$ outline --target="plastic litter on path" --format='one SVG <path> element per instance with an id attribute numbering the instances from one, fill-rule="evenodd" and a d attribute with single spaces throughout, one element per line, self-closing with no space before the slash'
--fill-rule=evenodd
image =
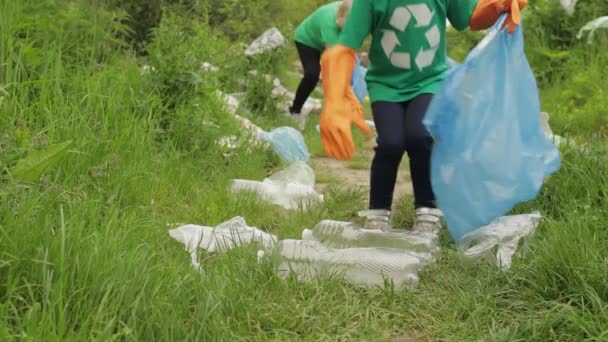
<path id="1" fill-rule="evenodd" d="M 265 249 L 273 247 L 278 240 L 276 236 L 269 234 L 254 227 L 249 227 L 243 217 L 237 216 L 214 227 L 201 226 L 192 224 L 183 225 L 169 231 L 169 235 L 176 240 L 184 244 L 185 250 L 190 253 L 192 265 L 199 271 L 201 267 L 198 258 L 198 249 L 201 248 L 211 253 L 218 252 L 225 252 L 236 247 L 244 244 L 248 244 L 254 241 L 258 243 Z"/>
<path id="2" fill-rule="evenodd" d="M 513 257 L 519 245 L 521 239 L 524 241 L 524 247 L 522 252 L 525 252 L 528 242 L 534 233 L 542 217 L 539 211 L 527 214 L 509 216 L 505 216 L 497 219 L 490 224 L 466 235 L 463 240 L 465 248 L 464 255 L 465 259 L 483 259 L 495 261 L 496 265 L 504 270 L 508 270 L 511 266 Z M 493 253 L 496 247 L 496 254 Z"/>
<path id="3" fill-rule="evenodd" d="M 231 191 L 235 193 L 243 191 L 252 191 L 274 204 L 282 207 L 286 209 L 296 209 L 301 207 L 306 208 L 313 204 L 324 201 L 323 195 L 318 194 L 314 189 L 315 179 L 314 172 L 305 162 L 294 162 L 285 169 L 261 181 L 237 179 L 233 180 L 231 187 Z"/>
<path id="4" fill-rule="evenodd" d="M 254 143 L 259 141 L 269 144 L 282 160 L 289 163 L 297 161 L 301 161 L 308 162 L 310 155 L 301 132 L 294 128 L 286 126 L 275 128 L 267 132 L 254 124 L 249 120 L 236 114 L 240 107 L 240 102 L 235 96 L 222 93 L 220 90 L 216 95 L 223 100 L 229 113 L 239 121 L 244 129 L 251 133 L 249 142 Z M 221 146 L 229 148 L 236 148 L 238 145 L 234 136 L 227 137 L 222 137 L 218 143 Z"/>

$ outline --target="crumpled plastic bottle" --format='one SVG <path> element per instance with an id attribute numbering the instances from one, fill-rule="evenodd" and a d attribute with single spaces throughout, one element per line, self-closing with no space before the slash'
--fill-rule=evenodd
<path id="1" fill-rule="evenodd" d="M 376 247 L 399 248 L 415 252 L 437 253 L 438 249 L 438 236 L 435 234 L 393 229 L 384 230 L 376 229 L 365 229 L 352 222 L 348 222 L 329 220 L 323 220 L 316 225 L 312 230 L 305 229 L 302 233 L 302 239 L 318 241 L 329 247 L 338 248 L 367 247 Z"/>
<path id="2" fill-rule="evenodd" d="M 383 286 L 386 279 L 392 280 L 395 290 L 406 288 L 413 288 L 419 281 L 417 273 L 433 259 L 429 254 L 409 252 L 403 249 L 391 248 L 359 248 L 337 249 L 329 248 L 316 241 L 292 240 L 282 240 L 275 247 L 274 251 L 281 260 L 276 273 L 281 277 L 287 277 L 292 272 L 296 274 L 299 280 L 308 280 L 317 276 L 335 276 L 344 277 L 344 280 L 354 285 L 369 286 Z"/>

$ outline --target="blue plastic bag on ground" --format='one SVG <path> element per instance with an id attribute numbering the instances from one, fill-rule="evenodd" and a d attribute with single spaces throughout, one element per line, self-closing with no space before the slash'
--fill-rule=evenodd
<path id="1" fill-rule="evenodd" d="M 263 141 L 268 142 L 283 161 L 290 163 L 298 161 L 308 162 L 310 156 L 302 134 L 294 128 L 287 126 L 283 127 L 279 127 L 274 129 L 269 132 L 264 132 L 260 134 L 260 139 Z"/>
<path id="2" fill-rule="evenodd" d="M 358 56 L 357 56 L 355 68 L 353 70 L 351 85 L 355 94 L 359 100 L 362 105 L 365 101 L 365 97 L 367 93 L 367 87 L 365 79 L 365 74 L 364 69 L 361 65 L 361 62 Z"/>
<path id="3" fill-rule="evenodd" d="M 467 57 L 463 64 L 451 68 L 429 107 L 423 122 L 435 139 L 431 160 L 431 181 L 439 208 L 443 211 L 449 231 L 456 241 L 461 242 L 464 235 L 508 213 L 516 204 L 536 197 L 545 177 L 557 171 L 560 166 L 559 150 L 546 139 L 540 124 L 540 106 L 537 85 L 531 69 L 524 53 L 524 45 L 521 25 L 512 34 L 500 29 L 505 17 L 504 15 Z"/>

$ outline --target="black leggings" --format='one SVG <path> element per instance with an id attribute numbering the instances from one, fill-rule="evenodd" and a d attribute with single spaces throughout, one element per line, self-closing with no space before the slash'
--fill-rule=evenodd
<path id="1" fill-rule="evenodd" d="M 321 69 L 320 65 L 321 51 L 295 41 L 296 46 L 303 68 L 304 76 L 299 85 L 292 105 L 290 108 L 290 113 L 299 114 L 303 106 L 307 99 L 319 82 L 320 70 Z"/>
<path id="2" fill-rule="evenodd" d="M 372 107 L 373 115 L 378 135 L 376 147 L 371 169 L 370 200 L 369 209 L 391 209 L 395 184 L 399 165 L 405 152 L 408 153 L 411 177 L 413 184 L 416 208 L 424 207 L 435 208 L 435 200 L 430 181 L 430 159 L 433 139 L 422 122 L 427 109 L 432 99 L 433 94 L 422 94 L 411 100 L 403 103 L 383 102 L 373 102 Z"/>

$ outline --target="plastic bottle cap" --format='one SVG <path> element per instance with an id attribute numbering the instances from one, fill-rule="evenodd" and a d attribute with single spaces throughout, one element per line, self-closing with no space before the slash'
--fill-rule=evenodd
<path id="1" fill-rule="evenodd" d="M 313 233 L 313 231 L 308 229 L 304 229 L 302 232 L 302 240 L 314 240 Z"/>

